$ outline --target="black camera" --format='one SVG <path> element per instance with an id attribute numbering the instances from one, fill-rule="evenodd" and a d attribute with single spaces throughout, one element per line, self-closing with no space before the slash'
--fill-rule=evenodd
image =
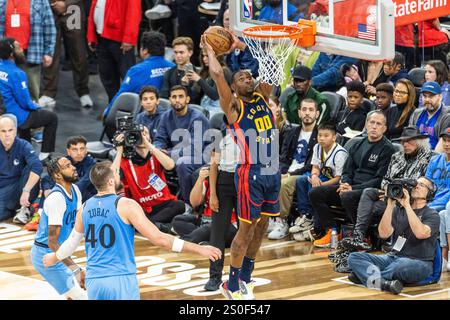
<path id="1" fill-rule="evenodd" d="M 417 181 L 413 179 L 393 179 L 387 186 L 386 198 L 397 199 L 399 199 L 404 197 L 403 189 L 407 190 L 410 195 L 412 190 L 417 185 Z"/>
<path id="2" fill-rule="evenodd" d="M 118 130 L 115 136 L 122 134 L 124 135 L 124 139 L 122 143 L 117 143 L 115 139 L 114 140 L 116 146 L 123 146 L 124 148 L 123 156 L 126 158 L 132 158 L 136 153 L 136 147 L 142 143 L 142 133 L 145 127 L 141 124 L 135 124 L 133 117 L 127 116 L 126 117 L 118 118 L 117 121 L 117 126 Z"/>

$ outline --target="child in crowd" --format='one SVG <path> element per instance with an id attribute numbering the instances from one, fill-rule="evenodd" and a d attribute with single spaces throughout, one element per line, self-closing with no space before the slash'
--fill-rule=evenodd
<path id="1" fill-rule="evenodd" d="M 348 155 L 347 151 L 341 145 L 336 142 L 336 129 L 333 124 L 325 123 L 318 126 L 318 143 L 314 146 L 312 160 L 311 159 L 312 171 L 301 176 L 296 180 L 297 208 L 300 215 L 296 220 L 293 226 L 288 231 L 294 234 L 294 238 L 298 241 L 310 240 L 314 240 L 310 232 L 314 227 L 314 223 L 319 230 L 318 221 L 313 222 L 313 213 L 309 201 L 308 194 L 311 189 L 318 186 L 334 185 L 339 183 L 343 168 Z"/>
<path id="2" fill-rule="evenodd" d="M 347 128 L 352 130 L 359 131 L 363 130 L 365 125 L 366 111 L 362 108 L 365 91 L 365 87 L 363 83 L 359 81 L 352 81 L 347 84 L 347 105 L 345 109 L 339 112 L 337 117 L 338 121 L 337 128 L 337 132 L 344 136 Z"/>
<path id="3" fill-rule="evenodd" d="M 153 141 L 156 135 L 158 126 L 160 121 L 160 117 L 164 111 L 162 107 L 158 107 L 159 103 L 159 96 L 157 88 L 153 86 L 144 86 L 141 90 L 139 94 L 141 104 L 144 111 L 138 114 L 135 121 L 137 124 L 141 124 L 147 127 L 149 131 L 151 140 Z"/>
<path id="4" fill-rule="evenodd" d="M 393 100 L 393 93 L 394 89 L 392 85 L 388 83 L 382 83 L 376 86 L 376 97 L 375 104 L 377 109 L 382 110 L 385 116 L 387 117 L 387 114 L 389 109 L 392 104 Z"/>

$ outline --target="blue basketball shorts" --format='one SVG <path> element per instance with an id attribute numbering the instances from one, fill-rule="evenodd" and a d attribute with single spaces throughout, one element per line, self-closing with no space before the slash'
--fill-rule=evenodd
<path id="1" fill-rule="evenodd" d="M 140 295 L 138 281 L 135 273 L 130 275 L 112 276 L 109 277 L 93 278 L 86 279 L 86 286 L 89 300 L 140 300 Z"/>
<path id="2" fill-rule="evenodd" d="M 34 267 L 49 284 L 54 287 L 58 294 L 62 295 L 66 293 L 74 287 L 76 280 L 72 272 L 63 262 L 59 262 L 51 267 L 46 268 L 43 264 L 43 257 L 48 253 L 54 252 L 51 249 L 33 245 L 31 251 L 31 260 Z"/>
<path id="3" fill-rule="evenodd" d="M 275 174 L 261 174 L 262 170 L 262 167 L 258 165 L 244 165 L 246 164 L 237 166 L 235 173 L 235 184 L 237 192 L 237 204 L 238 218 L 242 221 L 249 223 L 256 219 L 258 220 L 262 215 L 273 216 L 279 216 L 280 212 L 279 198 L 279 194 L 281 186 L 281 175 L 279 172 Z"/>

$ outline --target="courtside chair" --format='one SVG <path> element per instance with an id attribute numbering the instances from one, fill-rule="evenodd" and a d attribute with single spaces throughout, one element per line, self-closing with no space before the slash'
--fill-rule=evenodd
<path id="1" fill-rule="evenodd" d="M 104 127 L 102 132 L 98 141 L 87 142 L 87 147 L 88 153 L 96 159 L 108 159 L 109 150 L 113 149 L 112 138 L 117 129 L 117 119 L 127 116 L 131 116 L 134 118 L 141 108 L 139 95 L 135 93 L 122 93 L 114 102 L 104 122 Z M 105 141 L 105 135 L 106 135 L 109 141 Z"/>
<path id="2" fill-rule="evenodd" d="M 329 91 L 325 91 L 321 93 L 323 94 L 328 101 L 331 109 L 330 112 L 330 120 L 333 121 L 335 120 L 339 111 L 342 110 L 345 106 L 345 98 L 339 94 Z"/>

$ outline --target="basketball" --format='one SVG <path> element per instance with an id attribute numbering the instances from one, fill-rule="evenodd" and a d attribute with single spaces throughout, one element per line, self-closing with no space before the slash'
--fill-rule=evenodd
<path id="1" fill-rule="evenodd" d="M 216 54 L 216 55 L 220 55 L 230 50 L 233 42 L 233 39 L 231 35 L 225 28 L 218 26 L 212 26 L 207 29 L 204 33 L 206 40 L 211 46 Z"/>

